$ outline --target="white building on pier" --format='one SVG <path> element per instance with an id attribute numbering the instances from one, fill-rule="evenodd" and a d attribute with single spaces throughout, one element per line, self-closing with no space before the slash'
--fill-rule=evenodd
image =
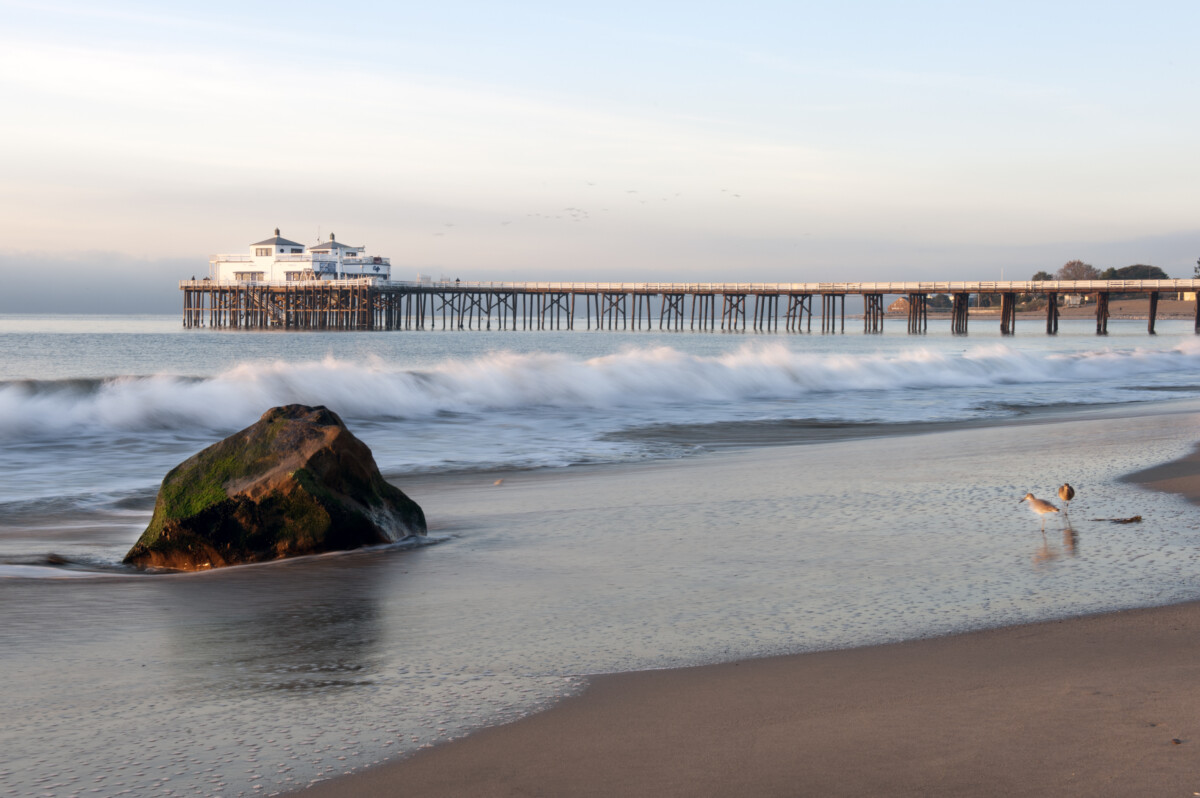
<path id="1" fill-rule="evenodd" d="M 336 240 L 332 232 L 328 240 L 308 247 L 281 237 L 279 228 L 275 228 L 273 237 L 250 245 L 248 254 L 218 254 L 210 258 L 209 278 L 221 282 L 276 282 L 368 278 L 390 279 L 390 258 L 366 255 L 363 246 L 350 246 Z"/>

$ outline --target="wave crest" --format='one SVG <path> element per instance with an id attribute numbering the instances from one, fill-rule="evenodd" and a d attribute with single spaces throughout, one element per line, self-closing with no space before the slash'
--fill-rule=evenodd
<path id="1" fill-rule="evenodd" d="M 233 430 L 253 422 L 267 408 L 286 403 L 323 404 L 352 419 L 420 419 L 445 414 L 477 414 L 545 407 L 574 410 L 670 407 L 673 413 L 690 404 L 760 399 L 795 400 L 816 392 L 872 391 L 1111 380 L 1151 373 L 1195 369 L 1200 363 L 1200 342 L 1186 341 L 1166 351 L 1095 351 L 1072 355 L 1020 352 L 1001 344 L 973 347 L 960 354 L 946 354 L 918 347 L 895 354 L 850 355 L 796 352 L 779 343 L 744 346 L 736 351 L 714 356 L 691 355 L 667 346 L 636 348 L 588 359 L 550 353 L 524 354 L 502 351 L 469 360 L 448 360 L 427 369 L 404 368 L 378 360 L 354 361 L 328 357 L 320 361 L 243 363 L 215 376 L 200 378 L 160 375 L 52 382 L 23 381 L 0 384 L 0 439 L 10 440 L 90 431 L 191 430 Z"/>

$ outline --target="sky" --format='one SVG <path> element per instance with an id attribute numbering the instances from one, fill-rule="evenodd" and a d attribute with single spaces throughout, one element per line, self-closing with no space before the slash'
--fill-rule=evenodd
<path id="1" fill-rule="evenodd" d="M 398 280 L 424 275 L 470 280 L 781 281 L 1023 279 L 1079 258 L 1101 269 L 1148 262 L 1175 277 L 1191 277 L 1200 253 L 1200 2 L 944 2 L 457 2 L 97 2 L 0 0 L 0 311 L 169 312 L 180 304 L 176 280 L 206 273 L 210 254 L 242 252 L 274 231 L 307 245 L 330 235 L 391 259 Z"/>

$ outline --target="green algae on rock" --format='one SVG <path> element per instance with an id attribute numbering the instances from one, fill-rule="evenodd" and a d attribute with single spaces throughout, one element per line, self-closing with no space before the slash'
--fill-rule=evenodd
<path id="1" fill-rule="evenodd" d="M 325 407 L 290 405 L 270 409 L 255 424 L 199 452 L 169 472 L 163 480 L 150 524 L 123 561 L 134 566 L 197 570 L 387 543 L 426 533 L 424 513 L 416 503 L 382 477 L 368 447 L 348 430 L 340 418 Z"/>

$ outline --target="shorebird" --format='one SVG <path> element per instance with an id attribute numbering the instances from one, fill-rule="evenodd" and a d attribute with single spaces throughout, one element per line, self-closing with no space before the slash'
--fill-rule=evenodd
<path id="1" fill-rule="evenodd" d="M 1031 493 L 1027 493 L 1020 502 L 1028 502 L 1031 510 L 1042 518 L 1042 530 L 1044 533 L 1045 515 L 1051 513 L 1058 513 L 1059 509 L 1052 504 L 1046 501 L 1038 499 Z"/>
<path id="2" fill-rule="evenodd" d="M 1060 499 L 1064 502 L 1064 509 L 1065 511 L 1069 510 L 1069 504 L 1075 495 L 1075 491 L 1069 483 L 1065 483 L 1059 487 L 1057 494 Z"/>

